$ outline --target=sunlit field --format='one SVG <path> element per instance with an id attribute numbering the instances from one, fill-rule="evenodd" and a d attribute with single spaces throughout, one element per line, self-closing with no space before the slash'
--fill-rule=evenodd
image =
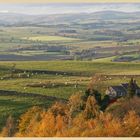
<path id="1" fill-rule="evenodd" d="M 32 37 L 26 38 L 26 37 L 22 39 L 25 39 L 35 41 L 47 41 L 45 42 L 50 41 L 67 41 L 65 42 L 70 41 L 75 41 L 80 39 L 71 38 L 67 37 L 55 36 L 34 36 L 36 37 Z"/>

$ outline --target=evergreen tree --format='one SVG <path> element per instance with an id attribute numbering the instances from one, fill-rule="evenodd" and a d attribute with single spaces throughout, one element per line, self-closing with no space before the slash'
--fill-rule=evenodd
<path id="1" fill-rule="evenodd" d="M 105 95 L 101 103 L 101 110 L 104 111 L 107 107 L 109 104 L 110 99 L 109 95 Z"/>
<path id="2" fill-rule="evenodd" d="M 98 91 L 93 89 L 92 92 L 92 94 L 91 95 L 95 97 L 96 100 L 99 105 L 101 104 L 101 95 Z"/>
<path id="3" fill-rule="evenodd" d="M 135 88 L 135 83 L 132 77 L 131 79 L 128 86 L 127 96 L 129 99 L 133 97 L 135 94 L 136 89 Z"/>
<path id="4" fill-rule="evenodd" d="M 87 99 L 90 95 L 91 91 L 92 90 L 88 89 L 85 91 L 84 100 L 88 100 Z"/>

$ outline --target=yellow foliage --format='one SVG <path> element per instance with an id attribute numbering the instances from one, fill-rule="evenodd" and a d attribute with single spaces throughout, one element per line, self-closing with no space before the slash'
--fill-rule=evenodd
<path id="1" fill-rule="evenodd" d="M 124 117 L 123 122 L 124 120 L 125 134 L 125 135 L 130 136 L 140 136 L 140 117 L 134 112 L 136 111 L 131 111 Z"/>
<path id="2" fill-rule="evenodd" d="M 6 125 L 3 129 L 0 135 L 2 137 L 11 137 L 13 135 L 15 127 L 14 120 L 10 115 L 7 120 Z"/>
<path id="3" fill-rule="evenodd" d="M 128 112 L 124 117 L 120 118 L 110 113 L 104 112 L 104 113 L 99 111 L 98 105 L 94 97 L 93 96 L 89 96 L 87 100 L 85 110 L 79 113 L 73 117 L 71 117 L 71 108 L 76 107 L 77 108 L 78 99 L 76 98 L 80 95 L 72 96 L 68 104 L 60 103 L 56 103 L 47 111 L 43 109 L 38 107 L 34 107 L 30 109 L 25 113 L 21 115 L 18 126 L 18 130 L 15 135 L 15 136 L 22 137 L 111 137 L 130 136 L 140 136 L 140 116 L 133 110 Z M 14 124 L 12 118 L 9 118 L 6 125 L 3 130 L 1 134 L 1 136 L 12 136 L 13 128 Z M 76 100 L 76 103 L 74 103 L 74 100 Z M 85 113 L 87 116 L 89 117 L 85 117 Z"/>
<path id="4" fill-rule="evenodd" d="M 89 119 L 92 118 L 97 117 L 99 114 L 99 107 L 97 102 L 95 98 L 96 97 L 90 96 L 89 96 L 87 100 L 86 105 L 84 112 L 85 118 Z"/>

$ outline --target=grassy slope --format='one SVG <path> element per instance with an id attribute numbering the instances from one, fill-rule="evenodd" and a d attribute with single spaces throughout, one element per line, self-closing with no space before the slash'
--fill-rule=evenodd
<path id="1" fill-rule="evenodd" d="M 77 72 L 87 73 L 91 74 L 91 75 L 96 73 L 109 74 L 114 74 L 118 75 L 125 74 L 132 74 L 137 75 L 135 74 L 140 74 L 140 63 L 123 63 L 125 62 L 119 63 L 109 62 L 103 61 L 105 62 L 100 62 L 82 61 L 47 61 L 33 62 L 25 61 L 23 62 L 0 62 L 0 67 L 3 66 L 11 66 L 14 64 L 16 64 L 16 68 L 21 69 L 26 69 L 35 70 L 33 69 L 40 70 L 45 70 L 60 71 Z"/>
<path id="2" fill-rule="evenodd" d="M 20 114 L 24 113 L 27 109 L 33 106 L 38 106 L 49 107 L 52 103 L 52 101 L 47 101 L 43 99 L 32 97 L 26 97 L 12 96 L 8 95 L 10 96 L 0 96 L 0 130 L 2 126 L 5 125 L 5 122 L 8 116 L 10 115 L 14 117 L 16 121 L 16 119 L 20 116 Z"/>
<path id="3" fill-rule="evenodd" d="M 112 75 L 123 75 L 121 74 L 130 75 L 140 75 L 140 70 L 139 72 L 140 67 L 140 63 L 114 63 L 105 61 L 103 62 L 92 62 L 84 61 L 86 62 L 78 61 L 50 61 L 48 62 L 0 62 L 0 67 L 1 71 L 0 72 L 0 76 L 2 77 L 10 72 L 10 68 L 14 63 L 16 64 L 16 68 L 21 69 L 40 70 L 44 70 L 70 72 L 78 72 L 90 75 L 88 76 L 83 76 L 85 77 L 79 76 L 55 75 L 41 74 L 33 75 L 29 78 L 15 78 L 3 80 L 0 80 L 0 89 L 9 90 L 14 90 L 23 92 L 34 93 L 52 96 L 63 98 L 68 98 L 72 94 L 78 91 L 84 91 L 85 89 L 89 83 L 93 74 L 98 73 Z M 60 83 L 64 84 L 67 82 L 73 84 L 73 85 L 67 86 L 62 86 L 53 88 L 49 88 L 37 87 L 36 88 L 30 87 L 26 87 L 26 84 L 37 83 L 44 82 L 48 82 L 50 81 L 53 83 Z M 105 86 L 114 83 L 119 83 L 120 79 L 120 77 L 117 78 L 119 79 L 113 79 L 114 81 L 110 80 L 105 82 Z M 78 88 L 74 88 L 74 85 L 76 82 L 79 84 Z M 5 70 L 1 69 L 5 67 Z M 120 81 L 124 81 L 126 79 L 124 79 Z M 11 86 L 6 86 L 9 85 Z"/>
<path id="4" fill-rule="evenodd" d="M 0 80 L 0 89 L 7 90 L 13 90 L 23 92 L 34 93 L 52 96 L 64 98 L 66 98 L 66 99 L 72 94 L 79 91 L 84 91 L 86 88 L 91 79 L 90 77 L 71 76 L 53 75 L 42 74 L 32 75 L 29 79 L 27 78 L 15 78 L 4 80 Z M 23 69 L 30 69 L 34 70 L 38 69 L 45 70 L 69 71 L 86 73 L 91 74 L 90 76 L 95 73 L 110 74 L 140 74 L 140 63 L 114 63 L 106 61 L 102 62 L 92 62 L 84 61 L 86 62 L 76 61 L 51 61 L 47 62 L 0 62 L 0 77 L 9 74 L 11 66 L 15 63 L 16 64 L 16 68 Z M 40 105 L 47 106 L 51 104 L 52 102 L 44 100 L 44 99 L 41 100 L 37 98 L 12 96 L 8 95 L 10 96 L 0 96 L 0 126 L 3 126 L 8 115 L 11 114 L 17 117 L 29 107 L 36 105 Z M 57 88 L 36 88 L 26 87 L 27 82 L 28 83 L 33 83 L 45 82 L 49 81 L 57 83 L 63 83 L 67 82 L 74 83 L 77 81 L 79 85 L 78 88 L 74 88 L 74 86 L 73 85 L 68 87 L 62 86 L 61 86 Z M 123 77 L 118 77 L 98 83 L 99 84 L 94 86 L 99 89 L 103 94 L 108 86 L 111 85 L 121 84 L 120 83 L 129 81 L 129 78 L 125 78 L 122 76 Z M 140 83 L 139 77 L 138 79 L 137 77 L 138 83 Z"/>

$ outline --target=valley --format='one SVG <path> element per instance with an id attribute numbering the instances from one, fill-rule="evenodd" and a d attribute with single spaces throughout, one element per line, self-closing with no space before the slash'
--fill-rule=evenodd
<path id="1" fill-rule="evenodd" d="M 140 30 L 139 26 L 140 18 L 138 13 L 130 13 L 110 11 L 101 11 L 103 12 L 88 13 L 90 14 L 84 13 L 83 15 L 79 14 L 68 14 L 46 15 L 33 15 L 35 16 L 10 14 L 12 15 L 5 14 L 1 14 L 0 21 L 0 56 L 0 60 L 9 61 L 30 61 L 37 60 L 35 61 L 58 60 L 79 60 L 83 61 L 86 60 L 93 60 L 105 58 L 114 57 L 112 61 L 127 62 L 135 61 L 139 61 L 140 59 L 139 53 L 140 49 Z M 19 19 L 23 16 L 24 24 L 22 20 Z M 14 17 L 11 22 L 10 17 Z M 35 21 L 40 21 L 40 24 Z M 71 21 L 74 19 L 75 23 Z M 5 23 L 3 25 L 2 21 Z M 16 22 L 13 20 L 16 19 Z"/>
<path id="2" fill-rule="evenodd" d="M 0 136 L 4 130 L 4 136 L 66 136 L 113 136 L 139 136 L 140 133 L 129 134 L 129 130 L 135 130 L 133 124 L 133 117 L 137 120 L 134 125 L 140 123 L 139 114 L 140 116 L 139 107 L 140 100 L 138 96 L 134 94 L 139 88 L 134 85 L 140 85 L 140 9 L 139 11 L 140 4 L 108 4 L 85 4 L 75 5 L 59 4 L 41 5 L 23 4 L 23 8 L 21 5 L 9 6 L 9 11 L 0 11 Z M 112 99 L 105 93 L 109 87 L 118 87 L 123 83 L 128 83 L 128 88 L 123 89 L 128 95 Z M 104 128 L 99 127 L 93 134 L 94 124 L 98 126 L 102 121 Z M 130 125 L 128 129 L 123 119 L 126 119 Z M 38 130 L 32 124 L 38 125 Z M 51 133 L 50 126 L 55 132 Z M 128 10 L 126 6 L 133 6 Z M 84 122 L 86 127 L 80 126 Z M 16 121 L 13 124 L 11 117 Z M 134 106 L 132 111 L 130 103 Z M 102 134 L 97 134 L 101 131 L 105 132 Z M 118 90 L 120 95 L 122 95 L 121 90 Z M 81 115 L 87 115 L 86 119 Z M 128 133 L 124 134 L 127 128 Z M 39 121 L 46 122 L 41 124 Z M 72 131 L 70 125 L 74 128 Z M 63 131 L 66 127 L 66 133 Z M 14 131 L 10 134 L 12 128 Z M 57 130 L 57 126 L 61 131 Z M 1 10 L 4 7 L 0 6 Z M 39 129 L 43 126 L 44 129 Z M 45 131 L 47 127 L 48 132 Z M 92 132 L 88 134 L 89 130 Z M 109 94 L 115 94 L 113 92 Z M 9 122 L 7 118 L 10 118 Z M 113 116 L 115 114 L 116 118 Z"/>

